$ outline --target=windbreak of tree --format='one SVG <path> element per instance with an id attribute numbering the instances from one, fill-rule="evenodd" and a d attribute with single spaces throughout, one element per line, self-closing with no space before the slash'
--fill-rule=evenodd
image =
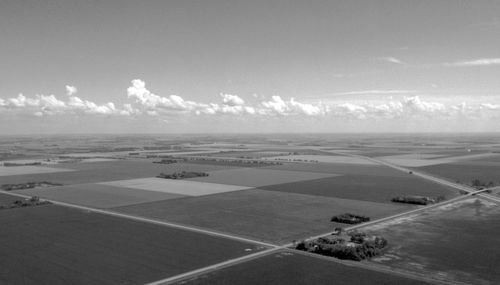
<path id="1" fill-rule="evenodd" d="M 209 174 L 204 172 L 189 172 L 183 171 L 181 172 L 175 172 L 171 174 L 167 174 L 163 173 L 155 177 L 161 178 L 168 179 L 185 179 L 189 178 L 202 177 L 209 176 Z"/>
<path id="2" fill-rule="evenodd" d="M 388 244 L 387 240 L 382 237 L 373 235 L 371 236 L 361 232 L 351 232 L 344 236 L 337 236 L 323 237 L 309 242 L 303 241 L 296 245 L 296 249 L 333 257 L 340 259 L 359 261 L 377 256 L 382 254 L 384 249 Z"/>

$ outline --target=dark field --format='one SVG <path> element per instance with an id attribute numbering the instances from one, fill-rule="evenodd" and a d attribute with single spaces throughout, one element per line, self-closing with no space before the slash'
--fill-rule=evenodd
<path id="1" fill-rule="evenodd" d="M 257 250 L 254 245 L 245 243 L 182 230 L 98 214 L 52 205 L 2 210 L 0 214 L 0 223 L 4 229 L 0 235 L 0 284 L 140 284 L 157 280 L 247 254 L 246 248 Z"/>
<path id="2" fill-rule="evenodd" d="M 186 196 L 163 192 L 142 190 L 122 187 L 118 187 L 100 184 L 90 184 L 81 184 L 56 187 L 38 188 L 15 191 L 16 193 L 33 196 L 38 196 L 47 199 L 74 204 L 98 208 L 108 208 L 128 205 L 177 198 Z"/>
<path id="3" fill-rule="evenodd" d="M 424 282 L 356 267 L 353 267 L 336 262 L 303 255 L 295 253 L 283 252 L 266 256 L 216 271 L 187 280 L 179 283 L 182 284 L 225 284 L 229 285 L 264 284 L 284 285 L 295 284 L 329 284 L 342 285 L 365 284 L 406 285 L 431 284 Z"/>
<path id="4" fill-rule="evenodd" d="M 434 197 L 443 195 L 449 198 L 457 195 L 457 191 L 453 189 L 413 177 L 406 173 L 406 177 L 390 177 L 367 175 L 349 175 L 313 180 L 260 187 L 259 189 L 292 193 L 299 193 L 303 194 L 359 200 L 393 204 L 391 198 L 402 195 L 421 195 Z"/>
<path id="5" fill-rule="evenodd" d="M 1 179 L 1 184 L 14 183 L 22 183 L 32 181 L 47 181 L 65 184 L 78 184 L 102 182 L 116 180 L 150 177 L 154 177 L 163 172 L 171 173 L 184 170 L 198 172 L 212 171 L 229 168 L 223 166 L 201 165 L 178 163 L 166 165 L 153 163 L 147 160 L 120 160 L 116 161 L 97 162 L 87 163 L 72 163 L 58 164 L 56 167 L 76 170 L 77 171 L 37 174 L 33 174 L 10 176 L 3 176 Z"/>
<path id="6" fill-rule="evenodd" d="M 475 161 L 476 162 L 469 161 L 471 162 L 466 162 L 445 164 L 429 166 L 424 167 L 416 168 L 416 170 L 422 171 L 454 181 L 459 181 L 462 183 L 470 183 L 474 179 L 478 179 L 482 181 L 488 183 L 490 180 L 496 184 L 500 183 L 500 163 L 497 164 L 493 163 L 486 163 Z"/>
<path id="7" fill-rule="evenodd" d="M 17 200 L 23 199 L 24 198 L 16 197 L 14 196 L 1 193 L 0 194 L 0 205 L 5 205 L 10 204 Z"/>
<path id="8" fill-rule="evenodd" d="M 408 206 L 386 204 L 297 194 L 252 189 L 200 197 L 184 198 L 113 208 L 113 210 L 130 214 L 158 219 L 212 229 L 219 231 L 271 242 L 286 243 L 333 230 L 338 224 L 329 222 L 332 215 L 347 212 L 352 212 L 367 215 L 373 218 L 387 216 L 409 209 Z"/>
<path id="9" fill-rule="evenodd" d="M 399 270 L 414 271 L 418 273 L 468 284 L 500 284 L 500 273 L 497 268 L 500 263 L 500 249 L 497 245 L 500 241 L 500 209 L 497 204 L 482 200 L 472 198 L 461 204 L 456 204 L 452 207 L 437 209 L 397 224 L 374 226 L 363 230 L 384 236 L 389 241 L 389 247 L 386 255 L 373 261 Z"/>
<path id="10" fill-rule="evenodd" d="M 352 174 L 369 175 L 391 177 L 398 177 L 407 176 L 407 174 L 390 168 L 385 166 L 379 165 L 371 165 L 339 163 L 333 164 L 335 163 L 285 163 L 282 165 L 276 166 L 272 166 L 264 167 L 263 169 L 267 168 L 271 169 L 309 172 L 327 173 L 334 174 Z"/>

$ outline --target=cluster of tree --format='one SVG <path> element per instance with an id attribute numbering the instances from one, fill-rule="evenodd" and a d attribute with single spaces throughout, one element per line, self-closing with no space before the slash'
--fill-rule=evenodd
<path id="1" fill-rule="evenodd" d="M 352 232 L 343 237 L 337 237 L 339 236 L 321 238 L 308 242 L 302 241 L 296 245 L 296 249 L 334 257 L 341 259 L 360 261 L 369 258 L 382 254 L 383 250 L 388 244 L 387 240 L 382 237 L 373 235 L 374 236 L 369 236 L 364 233 L 358 232 Z"/>
<path id="2" fill-rule="evenodd" d="M 495 186 L 495 183 L 493 181 L 489 181 L 488 183 L 481 181 L 478 179 L 474 179 L 472 180 L 470 185 L 475 188 L 480 190 L 486 188 L 490 188 Z"/>
<path id="3" fill-rule="evenodd" d="M 7 167 L 20 166 L 35 166 L 43 164 L 40 162 L 24 162 L 20 163 L 12 162 L 5 162 L 3 165 Z"/>
<path id="4" fill-rule="evenodd" d="M 37 206 L 41 205 L 52 204 L 48 201 L 41 201 L 38 196 L 33 196 L 33 197 L 26 199 L 21 200 L 17 200 L 10 204 L 6 205 L 0 205 L 0 209 L 8 209 L 24 207 Z"/>
<path id="5" fill-rule="evenodd" d="M 440 202 L 444 200 L 445 200 L 445 196 L 439 196 L 435 198 L 433 198 L 425 196 L 415 196 L 411 195 L 413 196 L 398 196 L 391 199 L 392 202 L 404 203 L 422 205 L 426 205 Z"/>
<path id="6" fill-rule="evenodd" d="M 176 163 L 179 161 L 175 159 L 163 159 L 159 161 L 153 161 L 153 163 L 162 164 L 171 164 Z"/>
<path id="7" fill-rule="evenodd" d="M 0 186 L 0 189 L 7 191 L 18 190 L 35 188 L 36 187 L 45 187 L 58 186 L 62 186 L 62 184 L 44 181 L 40 182 L 31 182 L 16 184 L 4 184 Z"/>
<path id="8" fill-rule="evenodd" d="M 175 172 L 171 174 L 168 174 L 162 173 L 156 177 L 159 177 L 157 178 L 172 179 L 185 179 L 189 178 L 202 177 L 209 176 L 209 174 L 204 172 L 189 172 L 184 171 L 180 172 Z"/>
<path id="9" fill-rule="evenodd" d="M 229 165 L 235 164 L 239 165 L 243 164 L 244 165 L 256 165 L 260 166 L 273 165 L 282 165 L 282 163 L 278 162 L 261 160 L 243 159 L 228 159 L 218 158 L 196 157 L 187 157 L 189 158 L 185 158 L 185 160 L 194 161 L 203 161 L 212 162 L 223 163 Z"/>
<path id="10" fill-rule="evenodd" d="M 357 215 L 349 213 L 344 213 L 346 214 L 342 214 L 334 216 L 331 219 L 332 222 L 344 223 L 349 224 L 356 224 L 369 221 L 370 219 L 369 217 L 361 215 Z"/>

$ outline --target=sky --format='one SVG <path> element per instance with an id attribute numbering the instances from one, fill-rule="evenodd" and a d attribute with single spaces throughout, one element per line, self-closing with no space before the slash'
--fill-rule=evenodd
<path id="1" fill-rule="evenodd" d="M 0 0 L 0 134 L 58 133 L 172 133 L 265 132 L 487 132 L 500 131 L 500 2 L 475 0 L 356 1 L 255 1 L 187 0 L 183 1 L 75 0 Z"/>

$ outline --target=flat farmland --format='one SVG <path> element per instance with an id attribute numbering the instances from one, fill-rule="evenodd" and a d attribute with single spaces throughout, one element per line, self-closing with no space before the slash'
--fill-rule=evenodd
<path id="1" fill-rule="evenodd" d="M 336 174 L 329 174 L 309 172 L 300 172 L 281 170 L 266 169 L 258 168 L 259 169 L 251 168 L 241 168 L 237 169 L 232 169 L 221 171 L 209 172 L 210 175 L 205 177 L 190 178 L 189 181 L 194 181 L 215 183 L 255 187 L 285 183 L 323 178 L 327 177 L 336 176 Z"/>
<path id="2" fill-rule="evenodd" d="M 500 263 L 500 249 L 497 245 L 500 241 L 500 227 L 496 226 L 500 223 L 500 206 L 489 201 L 476 198 L 470 198 L 453 204 L 442 206 L 421 214 L 390 221 L 380 224 L 363 228 L 362 231 L 375 233 L 384 237 L 388 240 L 389 248 L 383 256 L 373 259 L 372 262 L 398 270 L 414 272 L 421 274 L 464 284 L 500 284 L 500 273 L 497 268 Z"/>
<path id="3" fill-rule="evenodd" d="M 392 177 L 388 178 L 383 176 L 365 175 L 347 175 L 313 180 L 260 187 L 259 189 L 289 193 L 296 193 L 319 196 L 340 198 L 374 202 L 394 204 L 391 200 L 394 197 L 404 195 L 419 195 L 435 197 L 443 195 L 448 198 L 450 198 L 458 195 L 457 190 L 416 178 L 408 174 L 403 177 Z M 409 204 L 400 204 L 407 206 Z"/>
<path id="4" fill-rule="evenodd" d="M 171 194 L 191 196 L 200 196 L 235 191 L 239 191 L 249 189 L 249 187 L 243 186 L 221 184 L 192 181 L 185 179 L 180 180 L 174 179 L 152 178 L 143 178 L 139 179 L 125 180 L 106 182 L 100 183 L 105 185 L 129 188 L 140 190 L 144 190 L 147 192 L 154 191 Z"/>
<path id="5" fill-rule="evenodd" d="M 346 212 L 351 212 L 367 215 L 373 218 L 382 217 L 408 210 L 407 206 L 385 204 L 334 198 L 278 192 L 254 189 L 239 191 L 207 196 L 154 202 L 115 208 L 112 210 L 131 214 L 201 227 L 271 242 L 286 243 L 330 231 L 339 224 L 334 224 L 329 221 L 331 216 Z"/>
<path id="6" fill-rule="evenodd" d="M 169 173 L 181 171 L 201 171 L 199 172 L 213 171 L 230 168 L 231 167 L 208 165 L 199 165 L 183 163 L 167 164 L 157 164 L 147 160 L 119 160 L 113 161 L 87 163 L 69 163 L 61 164 L 66 169 L 76 170 L 75 171 L 61 172 L 54 173 L 50 171 L 51 168 L 45 167 L 38 167 L 50 169 L 45 173 L 8 176 L 2 177 L 2 184 L 11 183 L 23 183 L 31 181 L 48 181 L 67 185 L 103 182 L 107 181 L 128 179 L 150 177 L 154 177 L 163 172 Z"/>
<path id="7" fill-rule="evenodd" d="M 280 252 L 218 270 L 183 281 L 181 284 L 225 284 L 229 285 L 264 284 L 282 285 L 297 284 L 330 284 L 341 285 L 364 284 L 407 285 L 432 284 L 398 276 L 347 265 L 334 261 L 327 260 L 290 252 Z"/>
<path id="8" fill-rule="evenodd" d="M 451 163 L 417 168 L 418 171 L 422 171 L 448 179 L 452 181 L 459 181 L 468 184 L 475 178 L 487 183 L 491 181 L 497 184 L 500 182 L 500 164 L 481 162 L 476 161 L 472 162 Z"/>
<path id="9" fill-rule="evenodd" d="M 143 284 L 241 256 L 259 250 L 255 245 L 177 229 L 140 222 L 53 205 L 1 210 L 0 221 L 3 227 L 9 229 L 0 235 L 0 250 L 2 257 L 0 261 L 0 284 Z"/>
<path id="10" fill-rule="evenodd" d="M 0 166 L 0 176 L 18 176 L 30 174 L 43 174 L 52 173 L 65 172 L 69 172 L 74 171 L 70 169 L 50 167 L 32 166 Z M 3 180 L 5 178 L 2 178 L 2 182 Z"/>
<path id="11" fill-rule="evenodd" d="M 272 169 L 292 171 L 303 172 L 328 173 L 333 174 L 339 174 L 343 175 L 348 174 L 373 175 L 377 176 L 394 177 L 401 177 L 409 175 L 407 174 L 382 165 L 364 165 L 344 164 L 322 163 L 285 163 L 282 165 L 278 165 L 265 167 L 261 169 Z"/>
<path id="12" fill-rule="evenodd" d="M 33 196 L 38 196 L 47 199 L 74 204 L 98 208 L 108 208 L 128 205 L 184 197 L 183 195 L 154 191 L 147 191 L 122 187 L 118 187 L 100 184 L 78 184 L 76 185 L 71 185 L 55 187 L 36 188 L 23 190 L 17 190 L 16 193 Z"/>

